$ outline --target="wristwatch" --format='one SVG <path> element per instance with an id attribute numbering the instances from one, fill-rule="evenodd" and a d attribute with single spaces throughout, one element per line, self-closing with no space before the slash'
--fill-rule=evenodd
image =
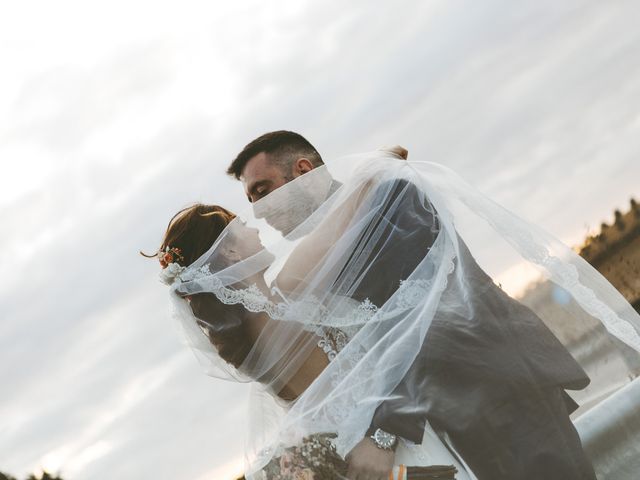
<path id="1" fill-rule="evenodd" d="M 373 440 L 377 447 L 386 450 L 394 450 L 397 443 L 397 439 L 396 435 L 386 432 L 378 427 L 370 437 Z"/>

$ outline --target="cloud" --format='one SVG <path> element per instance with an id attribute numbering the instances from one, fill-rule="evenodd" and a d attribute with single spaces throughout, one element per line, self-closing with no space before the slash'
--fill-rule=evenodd
<path id="1" fill-rule="evenodd" d="M 112 61 L 94 68 L 82 68 L 67 66 L 59 66 L 43 72 L 25 83 L 14 104 L 11 113 L 13 120 L 12 125 L 4 140 L 11 142 L 27 141 L 40 143 L 49 150 L 69 152 L 75 150 L 95 131 L 104 129 L 118 117 L 123 118 L 133 109 L 155 94 L 171 80 L 171 49 L 159 44 L 152 44 L 119 53 Z"/>
<path id="2" fill-rule="evenodd" d="M 635 59 L 640 40 L 634 5 L 578 1 L 519 4 L 508 2 L 359 2 L 284 2 L 277 10 L 259 2 L 215 7 L 193 4 L 174 12 L 133 4 L 128 18 L 123 6 L 85 13 L 86 23 L 79 26 L 59 14 L 53 26 L 67 34 L 46 46 L 47 21 L 27 33 L 13 28 L 13 39 L 35 63 L 27 67 L 16 55 L 6 54 L 21 82 L 8 79 L 0 103 L 13 107 L 0 122 L 0 152 L 6 172 L 0 179 L 2 275 L 0 279 L 0 344 L 4 359 L 0 381 L 11 393 L 0 401 L 0 467 L 19 475 L 38 466 L 57 465 L 76 479 L 145 478 L 152 467 L 156 478 L 201 478 L 237 462 L 246 421 L 246 388 L 205 378 L 166 315 L 165 288 L 156 281 L 156 265 L 136 253 L 155 250 L 169 218 L 184 205 L 199 200 L 221 203 L 235 211 L 247 207 L 240 186 L 223 174 L 226 166 L 247 141 L 268 130 L 287 128 L 303 132 L 327 158 L 399 142 L 410 148 L 410 158 L 443 162 L 502 203 L 568 241 L 578 241 L 587 224 L 596 225 L 638 192 L 640 136 L 640 68 Z M 101 14 L 110 33 L 99 29 Z"/>

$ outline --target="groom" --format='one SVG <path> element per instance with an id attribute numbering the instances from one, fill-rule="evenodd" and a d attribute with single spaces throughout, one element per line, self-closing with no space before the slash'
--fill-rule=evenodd
<path id="1" fill-rule="evenodd" d="M 480 480 L 596 480 L 593 470 L 568 415 L 577 407 L 563 389 L 583 389 L 590 382 L 585 373 L 534 313 L 502 292 L 480 268 L 460 239 L 463 262 L 486 293 L 481 303 L 471 306 L 477 337 L 489 346 L 505 318 L 513 323 L 514 358 L 488 353 L 480 375 L 476 364 L 478 359 L 466 351 L 468 340 L 459 336 L 450 326 L 455 318 L 434 318 L 421 351 L 410 369 L 395 390 L 391 400 L 381 403 L 374 414 L 369 432 L 347 456 L 350 479 L 387 479 L 394 462 L 394 444 L 397 436 L 414 443 L 421 443 L 426 421 L 453 447 Z M 298 133 L 277 130 L 261 136 L 249 143 L 229 166 L 227 173 L 241 181 L 249 201 L 253 203 L 294 179 L 322 165 L 322 158 L 315 148 Z M 390 229 L 384 241 L 393 245 L 407 257 L 414 254 L 416 262 L 425 255 L 437 232 L 437 221 L 431 228 L 416 232 L 412 230 L 412 219 L 403 217 L 400 207 L 389 222 L 402 228 Z M 401 264 L 374 259 L 365 274 L 388 280 L 385 287 L 376 292 L 365 292 L 376 305 L 383 304 L 412 269 L 412 260 Z M 516 384 L 527 385 L 520 392 L 509 387 Z M 526 361 L 514 356 L 526 351 Z M 398 232 L 412 231 L 411 235 L 399 236 Z M 502 317 L 496 318 L 496 311 L 502 312 Z M 411 388 L 423 384 L 421 389 Z"/>

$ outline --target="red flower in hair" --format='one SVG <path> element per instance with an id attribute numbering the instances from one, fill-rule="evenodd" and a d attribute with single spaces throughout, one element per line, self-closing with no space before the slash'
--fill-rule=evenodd
<path id="1" fill-rule="evenodd" d="M 176 258 L 181 261 L 184 261 L 184 258 L 181 253 L 181 249 L 167 246 L 164 252 L 160 251 L 158 253 L 158 258 L 162 268 L 166 268 L 170 264 L 176 262 Z"/>

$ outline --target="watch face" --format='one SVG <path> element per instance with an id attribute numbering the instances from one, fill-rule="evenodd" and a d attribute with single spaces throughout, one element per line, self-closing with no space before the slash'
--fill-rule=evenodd
<path id="1" fill-rule="evenodd" d="M 396 436 L 392 434 L 386 432 L 380 429 L 377 429 L 374 435 L 374 439 L 378 445 L 383 448 L 390 449 L 394 446 L 396 440 Z"/>

